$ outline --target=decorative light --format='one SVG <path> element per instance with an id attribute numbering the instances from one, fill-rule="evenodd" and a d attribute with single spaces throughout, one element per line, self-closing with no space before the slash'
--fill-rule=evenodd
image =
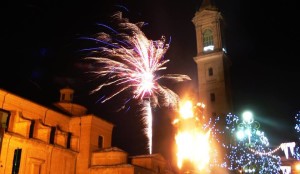
<path id="1" fill-rule="evenodd" d="M 243 116 L 243 120 L 245 123 L 250 124 L 254 121 L 252 112 L 248 111 L 246 111 L 241 115 Z"/>
<path id="2" fill-rule="evenodd" d="M 274 153 L 280 149 L 280 146 L 273 150 L 268 147 L 269 143 L 263 132 L 258 130 L 259 126 L 259 123 L 253 119 L 253 115 L 246 112 L 243 114 L 242 121 L 237 115 L 228 114 L 226 118 L 226 129 L 228 133 L 232 135 L 236 135 L 236 139 L 233 139 L 229 144 L 223 143 L 223 147 L 226 148 L 228 153 L 225 154 L 225 166 L 230 170 L 240 172 L 245 173 L 249 173 L 270 174 L 279 173 L 281 164 L 280 157 L 274 154 Z M 249 136 L 251 134 L 251 144 L 245 137 Z"/>
<path id="3" fill-rule="evenodd" d="M 243 140 L 245 138 L 245 134 L 243 130 L 239 130 L 236 134 L 236 135 L 239 140 Z"/>

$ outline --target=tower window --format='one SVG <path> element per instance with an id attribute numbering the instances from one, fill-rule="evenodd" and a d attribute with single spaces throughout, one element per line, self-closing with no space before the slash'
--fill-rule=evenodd
<path id="1" fill-rule="evenodd" d="M 101 148 L 99 149 L 103 148 L 103 138 L 104 137 L 100 136 L 98 138 L 98 148 Z"/>
<path id="2" fill-rule="evenodd" d="M 214 102 L 215 100 L 215 94 L 214 93 L 210 93 L 210 98 L 211 102 Z"/>
<path id="3" fill-rule="evenodd" d="M 65 99 L 65 94 L 62 94 L 61 96 L 61 100 L 64 101 Z"/>
<path id="4" fill-rule="evenodd" d="M 213 36 L 213 32 L 211 30 L 207 29 L 206 29 L 203 34 L 203 50 L 206 51 L 210 51 L 214 50 Z"/>
<path id="5" fill-rule="evenodd" d="M 208 72 L 209 76 L 213 76 L 213 68 L 210 67 L 208 70 Z"/>
<path id="6" fill-rule="evenodd" d="M 69 132 L 68 131 L 67 138 L 67 148 L 70 148 L 71 146 L 71 142 L 72 134 Z"/>

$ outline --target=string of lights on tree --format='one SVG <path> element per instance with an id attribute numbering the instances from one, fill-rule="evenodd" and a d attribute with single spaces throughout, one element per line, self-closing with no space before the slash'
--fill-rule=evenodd
<path id="1" fill-rule="evenodd" d="M 252 173 L 269 174 L 279 173 L 281 164 L 281 161 L 279 156 L 272 154 L 280 149 L 277 148 L 273 151 L 269 146 L 268 148 L 269 143 L 267 138 L 262 131 L 258 130 L 259 126 L 259 123 L 252 120 L 245 121 L 244 119 L 240 120 L 238 116 L 230 114 L 228 114 L 226 118 L 226 128 L 225 132 L 230 138 L 229 142 L 224 142 L 223 146 L 226 150 L 225 161 L 227 161 L 223 163 L 223 167 L 226 167 L 230 170 L 242 170 L 246 173 Z"/>
<path id="2" fill-rule="evenodd" d="M 268 139 L 263 131 L 259 130 L 260 124 L 254 120 L 251 112 L 246 112 L 242 115 L 242 119 L 235 115 L 231 114 L 227 115 L 225 120 L 225 130 L 220 121 L 220 117 L 212 117 L 206 118 L 203 114 L 203 109 L 202 105 L 194 107 L 192 112 L 194 113 L 195 125 L 202 127 L 201 131 L 209 133 L 209 143 L 211 147 L 209 150 L 210 152 L 209 168 L 219 167 L 226 168 L 232 171 L 237 171 L 241 173 L 251 173 L 268 174 L 279 173 L 286 166 L 281 166 L 281 157 L 275 154 L 281 149 L 284 152 L 287 159 L 289 154 L 295 155 L 294 152 L 295 142 L 282 143 L 278 146 L 272 149 L 270 148 Z M 299 124 L 295 127 L 300 133 L 300 113 L 298 119 Z M 219 149 L 220 145 L 225 149 Z M 183 113 L 187 116 L 187 111 Z"/>
<path id="3" fill-rule="evenodd" d="M 295 127 L 294 127 L 297 133 L 300 134 L 300 112 L 299 110 L 297 114 L 296 112 L 295 118 L 296 122 Z M 298 160 L 300 160 L 300 147 L 298 146 L 296 146 L 295 149 L 293 157 L 297 159 Z M 300 141 L 300 138 L 299 139 Z"/>
<path id="4" fill-rule="evenodd" d="M 217 125 L 220 120 L 220 117 L 217 117 L 213 118 L 209 118 L 208 122 L 205 124 L 203 124 L 203 129 L 206 130 L 210 130 L 210 136 L 209 143 L 214 146 L 218 144 L 220 144 L 223 142 L 217 137 L 221 134 L 224 134 L 224 130 L 219 129 Z M 210 168 L 218 167 L 222 167 L 222 161 L 220 161 L 221 152 L 216 148 L 212 148 L 211 151 L 211 152 Z"/>

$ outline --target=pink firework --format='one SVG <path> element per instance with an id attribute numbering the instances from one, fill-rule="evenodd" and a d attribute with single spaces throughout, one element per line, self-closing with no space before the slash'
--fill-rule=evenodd
<path id="1" fill-rule="evenodd" d="M 103 32 L 97 33 L 96 38 L 84 38 L 101 44 L 100 47 L 88 49 L 94 56 L 85 57 L 85 59 L 91 60 L 95 63 L 100 65 L 95 70 L 91 72 L 97 76 L 97 78 L 106 78 L 106 82 L 101 84 L 90 93 L 93 93 L 99 91 L 105 87 L 113 85 L 119 88 L 116 92 L 112 93 L 102 100 L 102 103 L 125 91 L 132 91 L 132 98 L 141 101 L 149 101 L 143 106 L 148 108 L 145 114 L 147 127 L 145 130 L 150 143 L 149 144 L 150 153 L 152 153 L 151 146 L 152 128 L 152 118 L 150 110 L 150 103 L 154 106 L 158 106 L 158 96 L 160 99 L 161 106 L 176 107 L 179 101 L 179 98 L 177 94 L 165 86 L 160 85 L 159 81 L 163 79 L 170 80 L 177 82 L 182 82 L 190 79 L 187 75 L 175 74 L 167 74 L 161 75 L 158 72 L 166 69 L 166 63 L 170 61 L 164 58 L 164 56 L 169 47 L 164 37 L 158 40 L 149 40 L 141 30 L 141 28 L 144 24 L 143 22 L 135 23 L 130 23 L 128 19 L 122 17 L 122 13 L 118 12 L 113 15 L 112 18 L 116 23 L 117 31 L 103 24 L 99 24 L 110 31 L 110 33 Z"/>

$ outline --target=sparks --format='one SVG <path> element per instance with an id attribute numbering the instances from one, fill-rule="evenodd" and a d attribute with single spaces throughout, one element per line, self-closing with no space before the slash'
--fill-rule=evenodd
<path id="1" fill-rule="evenodd" d="M 196 170 L 201 171 L 208 165 L 210 158 L 210 146 L 209 142 L 210 134 L 210 130 L 206 131 L 202 127 L 198 116 L 194 115 L 195 109 L 194 111 L 192 102 L 188 101 L 181 104 L 180 109 L 180 118 L 176 119 L 174 123 L 177 127 L 178 131 L 175 137 L 177 148 L 177 165 L 179 169 L 182 169 L 184 161 L 190 162 Z M 204 105 L 200 105 L 203 107 L 204 108 Z"/>
<path id="2" fill-rule="evenodd" d="M 110 31 L 109 34 L 105 32 L 99 32 L 95 38 L 83 38 L 100 44 L 100 46 L 92 49 L 84 49 L 90 51 L 92 56 L 85 57 L 86 60 L 90 60 L 95 64 L 100 66 L 94 66 L 94 70 L 89 72 L 93 74 L 98 78 L 106 78 L 106 82 L 101 84 L 90 92 L 93 93 L 100 91 L 104 87 L 113 85 L 117 88 L 116 92 L 110 94 L 101 101 L 103 103 L 121 93 L 127 91 L 132 91 L 132 99 L 143 100 L 150 100 L 149 104 L 143 106 L 146 107 L 151 108 L 150 103 L 154 106 L 160 104 L 163 106 L 176 107 L 179 100 L 177 94 L 165 86 L 159 85 L 159 80 L 165 79 L 180 82 L 188 80 L 192 80 L 187 75 L 175 74 L 171 74 L 159 75 L 158 72 L 166 69 L 166 63 L 170 61 L 164 58 L 164 56 L 169 47 L 169 45 L 163 35 L 160 40 L 149 40 L 141 30 L 144 23 L 140 22 L 135 24 L 129 22 L 129 20 L 122 17 L 122 12 L 117 12 L 112 17 L 113 21 L 115 21 L 117 25 L 116 30 L 106 25 L 99 25 Z M 147 118 L 148 127 L 146 133 L 149 139 L 151 138 L 152 134 L 148 133 L 152 130 L 150 122 L 152 122 L 152 118 Z M 148 113 L 146 117 L 152 117 L 151 110 L 146 113 Z M 161 97 L 158 101 L 158 96 Z"/>

